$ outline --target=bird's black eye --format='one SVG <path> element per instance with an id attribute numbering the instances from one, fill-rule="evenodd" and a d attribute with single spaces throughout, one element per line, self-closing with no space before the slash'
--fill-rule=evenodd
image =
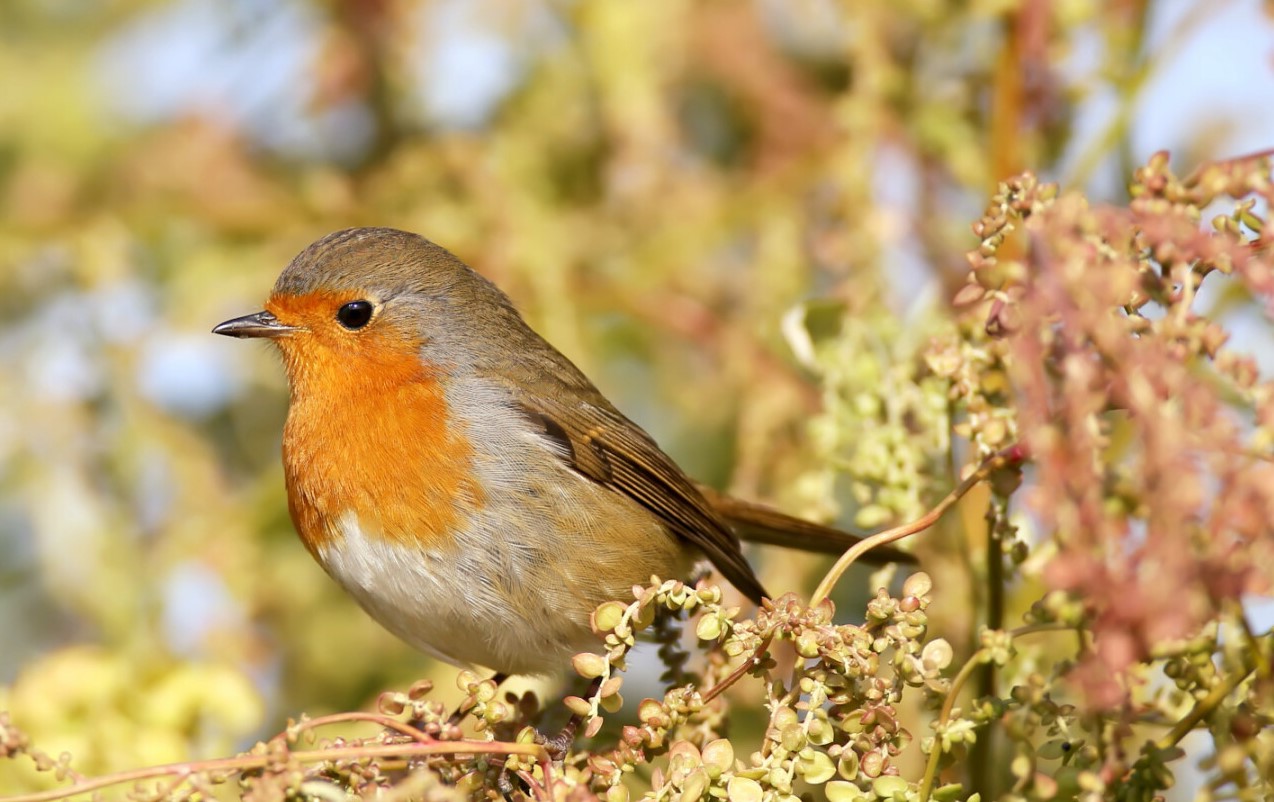
<path id="1" fill-rule="evenodd" d="M 350 330 L 356 330 L 366 326 L 371 319 L 373 312 L 373 306 L 370 302 L 363 300 L 357 300 L 345 304 L 338 309 L 336 316 L 341 325 Z"/>

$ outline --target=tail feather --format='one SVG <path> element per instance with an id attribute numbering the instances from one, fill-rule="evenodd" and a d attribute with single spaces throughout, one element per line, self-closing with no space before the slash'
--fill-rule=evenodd
<path id="1" fill-rule="evenodd" d="M 810 552 L 830 554 L 841 554 L 863 539 L 861 537 L 785 514 L 767 506 L 735 498 L 703 485 L 698 485 L 698 489 L 714 509 L 735 531 L 742 540 L 780 546 Z M 892 562 L 915 564 L 916 557 L 888 545 L 869 550 L 862 558 L 866 562 L 877 564 Z"/>

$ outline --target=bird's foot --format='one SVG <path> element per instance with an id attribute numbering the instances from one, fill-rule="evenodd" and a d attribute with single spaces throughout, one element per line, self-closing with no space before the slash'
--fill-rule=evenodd
<path id="1" fill-rule="evenodd" d="M 582 720 L 581 716 L 573 714 L 564 727 L 554 735 L 548 736 L 537 731 L 536 741 L 544 746 L 550 757 L 554 762 L 563 761 L 575 739 L 580 724 Z"/>

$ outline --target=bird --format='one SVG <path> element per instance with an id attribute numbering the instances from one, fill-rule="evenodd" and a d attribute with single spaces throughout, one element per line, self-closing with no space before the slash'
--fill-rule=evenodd
<path id="1" fill-rule="evenodd" d="M 633 587 L 657 578 L 687 578 L 705 558 L 742 594 L 758 604 L 767 593 L 742 553 L 739 537 L 823 553 L 842 553 L 858 537 L 713 490 L 690 479 L 644 430 L 620 412 L 579 369 L 526 323 L 506 294 L 443 247 L 417 234 L 388 227 L 338 230 L 306 247 L 280 274 L 262 311 L 228 320 L 212 328 L 215 334 L 267 340 L 277 345 L 288 378 L 289 406 L 281 443 L 289 514 L 303 544 L 326 572 L 380 624 L 414 648 L 456 666 L 489 668 L 504 676 L 563 674 L 572 654 L 597 648 L 589 616 L 601 603 L 631 597 Z M 876 561 L 912 561 L 907 553 L 884 547 L 868 554 Z"/>

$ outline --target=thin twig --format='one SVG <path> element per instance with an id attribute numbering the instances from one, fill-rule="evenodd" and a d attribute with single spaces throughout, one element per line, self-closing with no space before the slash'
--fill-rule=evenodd
<path id="1" fill-rule="evenodd" d="M 1253 668 L 1240 672 L 1235 672 L 1229 675 L 1201 700 L 1195 706 L 1188 714 L 1174 725 L 1172 729 L 1156 743 L 1161 750 L 1174 746 L 1217 708 L 1225 698 L 1253 673 Z"/>
<path id="2" fill-rule="evenodd" d="M 105 775 L 49 791 L 0 797 L 0 802 L 51 802 L 121 784 L 160 777 L 176 776 L 183 782 L 196 773 L 211 771 L 247 771 L 266 768 L 286 759 L 306 763 L 381 757 L 415 757 L 463 754 L 525 755 L 536 759 L 544 769 L 547 784 L 549 756 L 542 746 L 536 744 L 465 740 L 308 750 L 243 755 L 227 758 L 160 765 Z"/>
<path id="3" fill-rule="evenodd" d="M 408 736 L 419 743 L 434 743 L 439 741 L 424 731 L 386 715 L 354 711 L 350 712 L 333 714 L 306 719 L 288 728 L 281 736 L 290 736 L 298 734 L 302 731 L 337 723 L 354 722 L 374 723 Z"/>
<path id="4" fill-rule="evenodd" d="M 764 638 L 749 658 L 744 661 L 730 674 L 702 695 L 703 703 L 709 702 L 740 679 L 760 661 L 761 657 L 768 648 L 773 636 L 771 635 Z"/>
<path id="5" fill-rule="evenodd" d="M 934 726 L 936 730 L 946 725 L 950 718 L 960 691 L 977 668 L 989 658 L 989 650 L 983 648 L 974 653 L 964 664 L 953 680 Z M 928 802 L 936 777 L 942 751 L 938 742 L 939 734 L 935 734 L 935 740 L 930 752 L 919 793 L 919 802 Z M 1022 626 L 1008 632 L 1008 636 L 1013 640 L 1023 636 L 1039 633 L 1071 630 L 1077 628 L 1069 625 L 1057 623 L 1043 623 Z"/>
<path id="6" fill-rule="evenodd" d="M 981 663 L 990 658 L 988 650 L 980 649 L 966 662 L 953 680 L 935 727 L 936 731 L 947 724 L 959 692 Z M 934 739 L 919 792 L 920 802 L 928 802 L 936 777 L 942 749 L 939 744 L 940 732 L 935 732 Z"/>
<path id="7" fill-rule="evenodd" d="M 1024 462 L 1027 457 L 1026 448 L 1020 444 L 1014 444 L 990 456 L 928 513 L 912 522 L 877 533 L 858 542 L 840 557 L 820 583 L 811 599 L 810 606 L 814 606 L 827 598 L 844 573 L 858 558 L 871 549 L 888 544 L 925 530 L 931 526 L 957 501 L 997 470 Z"/>

